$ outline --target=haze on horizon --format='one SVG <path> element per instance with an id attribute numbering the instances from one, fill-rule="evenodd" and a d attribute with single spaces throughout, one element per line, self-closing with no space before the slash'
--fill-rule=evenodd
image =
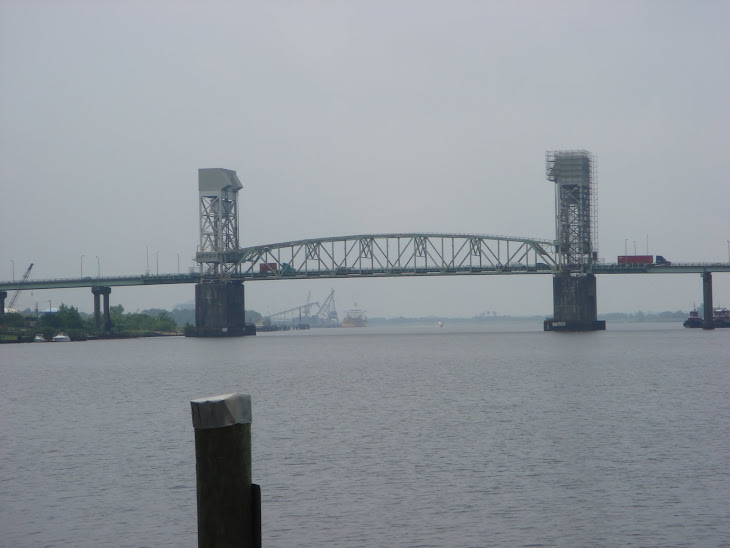
<path id="1" fill-rule="evenodd" d="M 394 232 L 439 232 L 554 237 L 554 185 L 544 178 L 545 151 L 584 148 L 597 156 L 599 256 L 610 262 L 623 252 L 659 254 L 674 262 L 730 262 L 730 155 L 726 152 L 730 122 L 730 3 L 719 1 L 523 1 L 223 2 L 119 2 L 7 0 L 0 5 L 0 232 L 0 279 L 19 278 L 32 261 L 32 278 L 133 274 L 189 270 L 199 241 L 197 171 L 201 166 L 235 169 L 245 188 L 239 193 L 241 246 L 341 235 Z M 511 315 L 551 314 L 551 276 L 486 276 L 470 277 L 266 282 L 246 284 L 246 308 L 271 313 L 325 297 L 333 287 L 340 312 L 356 302 L 372 316 L 420 316 L 469 317 L 489 310 Z M 598 277 L 598 313 L 689 309 L 703 298 L 698 275 Z M 111 302 L 127 309 L 168 308 L 193 299 L 192 285 L 112 289 Z M 85 289 L 22 293 L 17 308 L 64 302 L 90 313 L 93 296 Z M 730 306 L 730 275 L 714 275 L 714 303 Z"/>

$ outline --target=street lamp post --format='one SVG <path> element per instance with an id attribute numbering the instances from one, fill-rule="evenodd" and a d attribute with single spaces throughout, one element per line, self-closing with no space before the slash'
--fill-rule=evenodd
<path id="1" fill-rule="evenodd" d="M 636 248 L 636 241 L 633 241 L 634 255 L 638 254 L 637 253 Z"/>
<path id="2" fill-rule="evenodd" d="M 625 239 L 625 255 L 628 255 L 628 246 L 627 248 L 628 239 Z"/>
<path id="3" fill-rule="evenodd" d="M 99 256 L 96 256 L 97 262 L 97 278 L 100 278 L 100 261 Z"/>
<path id="4" fill-rule="evenodd" d="M 83 278 L 83 260 L 85 257 L 85 255 L 81 255 L 80 260 L 80 277 Z"/>

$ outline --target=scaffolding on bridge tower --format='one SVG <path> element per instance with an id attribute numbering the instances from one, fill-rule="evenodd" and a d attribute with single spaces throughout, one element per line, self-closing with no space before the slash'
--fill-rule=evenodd
<path id="1" fill-rule="evenodd" d="M 238 212 L 238 192 L 243 186 L 234 171 L 220 168 L 204 168 L 199 170 L 200 246 L 196 257 L 200 265 L 201 275 L 214 278 L 228 275 L 237 271 L 236 261 L 230 261 L 228 255 L 239 251 Z"/>
<path id="2" fill-rule="evenodd" d="M 546 178 L 555 183 L 556 238 L 559 268 L 564 271 L 582 271 L 597 259 L 597 216 L 595 158 L 590 152 L 583 150 L 549 151 L 546 155 Z"/>
<path id="3" fill-rule="evenodd" d="M 591 272 L 591 266 L 597 259 L 597 235 L 596 224 L 597 216 L 595 160 L 592 154 L 584 150 L 550 151 L 546 154 L 546 178 L 555 183 L 556 252 L 559 272 L 553 277 L 554 316 L 544 322 L 544 330 L 575 331 L 605 330 L 605 321 L 597 321 L 596 278 Z"/>

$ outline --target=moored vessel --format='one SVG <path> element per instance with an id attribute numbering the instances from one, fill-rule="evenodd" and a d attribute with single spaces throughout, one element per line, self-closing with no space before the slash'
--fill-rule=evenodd
<path id="1" fill-rule="evenodd" d="M 713 320 L 715 328 L 730 328 L 730 310 L 725 307 L 721 308 L 717 308 L 713 310 Z"/>
<path id="2" fill-rule="evenodd" d="M 715 328 L 730 328 L 730 310 L 725 307 L 713 309 L 713 324 Z M 700 317 L 696 308 L 691 311 L 689 317 L 684 321 L 683 326 L 687 328 L 701 328 L 704 324 L 704 320 Z"/>
<path id="3" fill-rule="evenodd" d="M 47 341 L 43 335 L 41 334 L 36 334 L 34 338 L 33 342 L 47 342 Z"/>
<path id="4" fill-rule="evenodd" d="M 690 313 L 688 318 L 684 321 L 683 326 L 686 328 L 700 328 L 703 324 L 703 320 L 698 316 L 700 315 L 695 307 Z"/>
<path id="5" fill-rule="evenodd" d="M 368 321 L 364 310 L 357 308 L 353 308 L 346 311 L 345 317 L 341 323 L 341 327 L 367 327 Z"/>
<path id="6" fill-rule="evenodd" d="M 52 341 L 55 342 L 70 342 L 71 340 L 69 336 L 69 335 L 64 332 L 59 333 L 53 337 Z"/>

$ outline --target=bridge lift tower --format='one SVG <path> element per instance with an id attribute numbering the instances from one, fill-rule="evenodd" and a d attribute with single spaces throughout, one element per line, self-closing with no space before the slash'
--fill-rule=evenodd
<path id="1" fill-rule="evenodd" d="M 556 239 L 559 272 L 553 278 L 554 317 L 545 321 L 544 330 L 582 331 L 605 330 L 605 321 L 597 321 L 596 276 L 590 272 L 591 266 L 597 259 L 596 201 L 595 188 L 595 161 L 592 154 L 584 150 L 551 151 L 546 154 L 546 178 L 555 183 Z"/>
<path id="2" fill-rule="evenodd" d="M 196 324 L 194 330 L 186 334 L 203 337 L 255 335 L 255 328 L 246 326 L 244 312 L 244 290 L 242 281 L 230 278 L 240 269 L 239 262 L 238 192 L 243 186 L 234 171 L 220 168 L 199 169 L 200 246 L 195 258 L 200 266 L 201 281 L 196 285 L 195 296 Z"/>

